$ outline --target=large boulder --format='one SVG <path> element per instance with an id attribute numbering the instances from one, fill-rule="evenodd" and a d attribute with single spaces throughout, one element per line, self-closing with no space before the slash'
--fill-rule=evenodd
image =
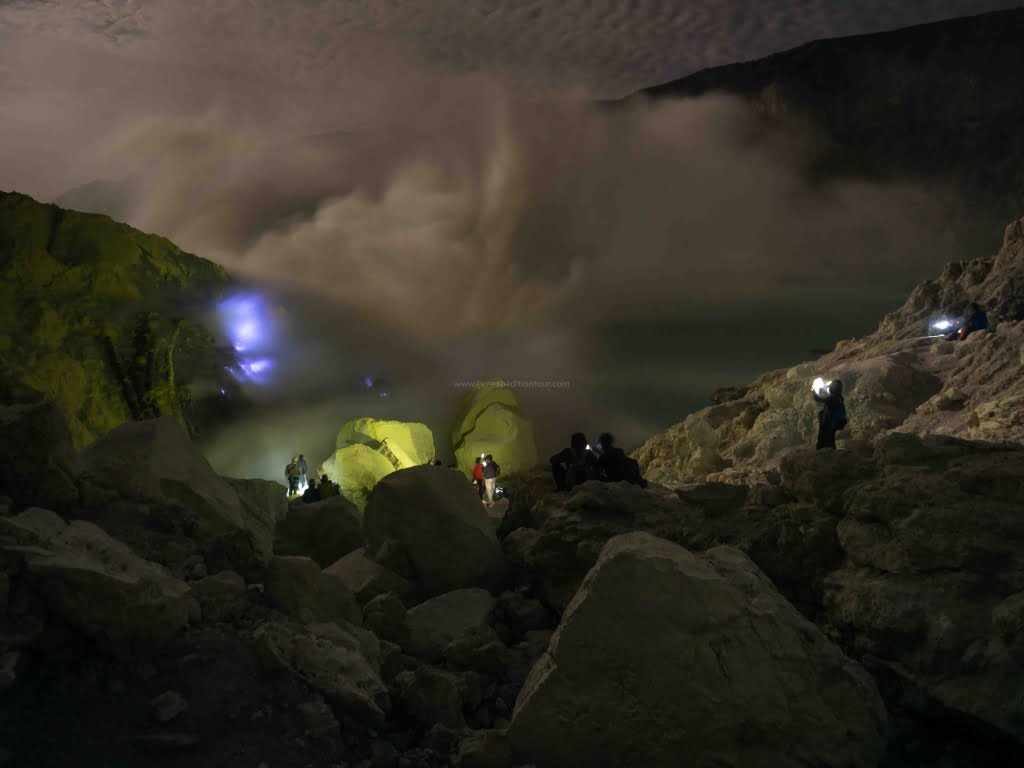
<path id="1" fill-rule="evenodd" d="M 535 580 L 535 587 L 547 604 L 559 612 L 566 607 L 608 540 L 614 536 L 636 530 L 645 530 L 673 540 L 685 540 L 686 531 L 697 527 L 678 496 L 669 490 L 656 486 L 645 489 L 626 483 L 605 483 L 587 482 L 566 494 L 550 494 L 534 508 L 533 517 L 540 524 L 539 535 L 529 538 L 527 549 L 522 554 L 524 564 Z"/>
<path id="2" fill-rule="evenodd" d="M 48 401 L 34 404 L 5 406 L 0 407 L 0 489 L 21 506 L 40 506 L 66 512 L 79 500 L 75 477 L 78 468 L 66 419 L 56 404 Z"/>
<path id="3" fill-rule="evenodd" d="M 429 594 L 440 594 L 464 587 L 480 586 L 495 590 L 505 576 L 505 564 L 494 528 L 477 496 L 459 472 L 431 467 L 416 467 L 393 473 L 378 484 L 369 498 L 365 515 L 365 529 L 368 553 L 374 560 L 421 584 Z"/>
<path id="4" fill-rule="evenodd" d="M 395 471 L 395 467 L 380 451 L 364 444 L 354 444 L 339 448 L 319 467 L 318 474 L 325 474 L 338 483 L 342 494 L 361 511 L 365 508 L 367 499 L 372 490 L 381 479 Z"/>
<path id="5" fill-rule="evenodd" d="M 275 518 L 281 511 L 265 498 L 272 483 L 241 485 L 245 501 L 233 485 L 216 474 L 173 417 L 164 417 L 156 420 L 128 423 L 118 427 L 90 446 L 82 455 L 83 502 L 99 525 L 149 559 L 175 566 L 196 550 L 216 562 L 213 570 L 229 568 L 251 576 L 272 557 Z"/>
<path id="6" fill-rule="evenodd" d="M 336 444 L 338 448 L 356 444 L 367 445 L 373 448 L 385 443 L 388 449 L 398 461 L 401 468 L 426 464 L 436 457 L 436 452 L 432 433 L 426 425 L 420 423 L 385 420 L 366 417 L 348 421 L 337 434 Z"/>
<path id="7" fill-rule="evenodd" d="M 934 703 L 984 722 L 1024 744 L 1024 702 L 1017 693 L 1024 688 L 1024 657 L 1002 617 L 1024 587 L 1024 517 L 1021 513 L 1024 484 L 1024 451 L 954 440 L 891 433 L 878 440 L 875 453 L 880 472 L 848 490 L 836 537 L 845 555 L 845 565 L 826 576 L 823 623 L 880 674 L 910 690 L 924 692 Z"/>
<path id="8" fill-rule="evenodd" d="M 360 548 L 348 554 L 324 570 L 323 574 L 329 574 L 340 581 L 355 597 L 361 606 L 378 596 L 387 593 L 394 593 L 407 605 L 412 603 L 416 596 L 415 589 L 411 582 L 371 559 L 364 549 Z"/>
<path id="9" fill-rule="evenodd" d="M 257 627 L 252 636 L 253 646 L 265 665 L 272 669 L 292 674 L 323 695 L 330 703 L 355 717 L 374 723 L 382 722 L 390 705 L 387 689 L 380 677 L 379 644 L 372 634 L 357 627 L 333 623 L 302 626 L 271 621 Z"/>
<path id="10" fill-rule="evenodd" d="M 697 556 L 669 542 L 638 531 L 611 540 L 570 605 L 545 654 L 531 672 L 517 700 L 509 736 L 519 759 L 546 768 L 565 766 L 677 766 L 681 761 L 694 766 L 877 766 L 886 744 L 886 713 L 874 683 L 866 671 L 846 656 L 788 604 L 752 562 L 737 549 L 722 547 Z"/>
<path id="11" fill-rule="evenodd" d="M 65 522 L 53 512 L 33 507 L 12 518 L 0 518 L 0 549 L 20 562 L 28 582 L 53 612 L 121 657 L 162 649 L 176 640 L 197 608 L 186 583 L 175 578 L 163 567 L 139 558 L 125 545 L 113 539 L 94 524 L 83 521 Z"/>
<path id="12" fill-rule="evenodd" d="M 292 502 L 287 508 L 286 517 L 278 522 L 275 529 L 274 552 L 280 555 L 309 556 L 322 567 L 327 567 L 354 550 L 359 549 L 363 545 L 362 512 L 344 496 L 337 495 L 309 505 L 301 500 Z"/>
<path id="13" fill-rule="evenodd" d="M 306 622 L 315 621 L 326 622 L 337 621 L 360 625 L 362 613 L 351 592 L 337 574 L 321 570 L 314 560 L 300 556 L 274 556 L 267 567 L 264 576 L 264 590 L 267 602 L 278 610 Z"/>
<path id="14" fill-rule="evenodd" d="M 473 388 L 464 397 L 452 433 L 452 443 L 458 467 L 467 473 L 471 471 L 475 459 L 483 454 L 491 454 L 502 469 L 503 474 L 530 470 L 538 464 L 538 457 L 532 424 L 522 413 L 514 395 L 508 388 L 484 385 Z"/>
<path id="15" fill-rule="evenodd" d="M 439 661 L 444 657 L 445 651 L 451 644 L 467 641 L 475 645 L 497 639 L 489 624 L 490 617 L 496 603 L 495 598 L 486 590 L 478 588 L 456 590 L 433 598 L 409 610 L 405 616 L 406 635 L 407 639 L 406 646 L 409 653 L 429 661 Z"/>
<path id="16" fill-rule="evenodd" d="M 249 606 L 248 593 L 244 579 L 238 574 L 232 571 L 223 571 L 206 577 L 192 584 L 190 588 L 192 596 L 197 599 L 201 607 L 203 620 L 209 622 L 226 622 L 238 618 Z"/>
<path id="17" fill-rule="evenodd" d="M 236 491 L 248 517 L 259 522 L 263 526 L 273 526 L 282 521 L 288 516 L 287 488 L 280 483 L 261 479 L 241 479 L 226 477 L 222 478 Z"/>

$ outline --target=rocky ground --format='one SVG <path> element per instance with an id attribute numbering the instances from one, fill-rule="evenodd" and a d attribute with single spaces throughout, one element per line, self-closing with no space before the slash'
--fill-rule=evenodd
<path id="1" fill-rule="evenodd" d="M 653 481 L 648 487 L 590 482 L 565 495 L 539 470 L 504 479 L 509 503 L 486 511 L 460 471 L 427 466 L 398 470 L 379 480 L 362 509 L 343 497 L 289 504 L 279 484 L 219 477 L 172 418 L 128 423 L 77 453 L 59 407 L 48 403 L 0 407 L 0 765 L 37 766 L 458 766 L 480 768 L 597 766 L 966 767 L 1024 765 L 1024 457 L 1017 400 L 1023 317 L 1007 284 L 1021 269 L 1024 225 L 1016 225 L 998 257 L 957 266 L 919 291 L 870 338 L 844 343 L 816 364 L 770 375 L 648 444 L 640 454 Z M 813 416 L 807 393 L 811 372 L 849 381 L 851 431 L 837 453 L 806 449 Z M 913 339 L 933 311 L 968 297 L 993 307 L 997 328 L 956 346 Z"/>

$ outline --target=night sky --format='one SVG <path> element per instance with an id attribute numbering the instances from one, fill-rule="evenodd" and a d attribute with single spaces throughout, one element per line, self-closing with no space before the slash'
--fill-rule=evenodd
<path id="1" fill-rule="evenodd" d="M 913 286 L 959 255 L 937 237 L 926 191 L 901 183 L 808 185 L 802 171 L 818 145 L 816 137 L 787 131 L 750 138 L 752 117 L 743 105 L 722 97 L 605 112 L 593 103 L 711 66 L 751 59 L 823 37 L 871 32 L 1020 5 L 1015 1 L 922 0 L 911 3 L 841 0 L 638 2 L 450 0 L 332 2 L 85 0 L 8 0 L 0 5 L 0 188 L 103 211 L 221 263 L 280 302 L 287 318 L 275 380 L 261 393 L 262 416 L 208 447 L 218 470 L 237 475 L 279 475 L 276 452 L 323 455 L 341 421 L 364 414 L 416 419 L 440 428 L 456 406 L 452 381 L 486 377 L 570 381 L 571 388 L 519 392 L 537 426 L 542 456 L 554 451 L 568 430 L 615 431 L 629 448 L 705 403 L 710 391 L 810 357 L 811 350 L 871 329 Z M 376 401 L 357 385 L 370 373 L 386 381 L 393 397 Z"/>

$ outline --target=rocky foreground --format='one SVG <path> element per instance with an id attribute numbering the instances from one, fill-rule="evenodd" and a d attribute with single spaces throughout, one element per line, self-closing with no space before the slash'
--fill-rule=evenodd
<path id="1" fill-rule="evenodd" d="M 1024 224 L 1016 224 L 998 257 L 951 267 L 939 281 L 925 285 L 871 337 L 841 344 L 818 363 L 767 376 L 652 441 L 641 451 L 652 485 L 587 483 L 568 494 L 555 494 L 545 473 L 524 473 L 506 482 L 511 502 L 501 519 L 490 518 L 461 472 L 429 466 L 397 470 L 380 480 L 360 508 L 342 496 L 313 504 L 287 503 L 282 485 L 217 476 L 172 417 L 125 424 L 77 453 L 60 407 L 50 403 L 0 407 L 0 765 L 37 766 L 462 766 L 470 768 L 602 766 L 955 767 L 1024 765 L 1024 437 L 1019 397 L 1024 315 L 1012 281 L 1024 268 Z M 846 380 L 852 429 L 838 452 L 810 451 L 812 373 Z M 993 312 L 994 330 L 958 344 L 918 339 L 934 311 L 964 299 L 981 299 Z"/>

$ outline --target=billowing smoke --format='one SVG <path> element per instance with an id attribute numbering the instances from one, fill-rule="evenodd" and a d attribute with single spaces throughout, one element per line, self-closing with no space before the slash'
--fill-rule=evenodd
<path id="1" fill-rule="evenodd" d="M 213 441 L 209 452 L 223 472 L 272 476 L 295 451 L 321 459 L 341 421 L 364 414 L 422 420 L 440 432 L 460 395 L 452 382 L 484 378 L 571 382 L 569 388 L 527 388 L 518 393 L 538 426 L 542 456 L 575 428 L 616 431 L 626 447 L 684 416 L 713 389 L 798 360 L 812 348 L 867 329 L 913 285 L 953 256 L 923 191 L 909 186 L 808 180 L 818 140 L 804 125 L 769 127 L 745 105 L 725 97 L 601 108 L 583 94 L 549 91 L 533 83 L 434 69 L 391 42 L 350 34 L 328 59 L 312 59 L 283 29 L 275 50 L 262 50 L 245 22 L 225 17 L 215 36 L 192 35 L 187 50 L 154 41 L 143 54 L 36 42 L 0 54 L 0 77 L 15 79 L 23 95 L 16 146 L 41 155 L 48 145 L 57 156 L 37 185 L 55 192 L 95 179 L 115 180 L 129 224 L 167 236 L 188 250 L 216 260 L 269 295 L 288 315 L 280 363 L 257 396 L 260 416 Z M 63 72 L 79 90 L 61 95 L 73 120 L 53 122 L 54 80 Z M 377 376 L 390 397 L 361 383 Z M 28 126 L 50 125 L 49 135 L 32 135 Z M 74 146 L 73 161 L 59 162 L 68 145 Z M 46 79 L 30 73 L 46 61 Z"/>

